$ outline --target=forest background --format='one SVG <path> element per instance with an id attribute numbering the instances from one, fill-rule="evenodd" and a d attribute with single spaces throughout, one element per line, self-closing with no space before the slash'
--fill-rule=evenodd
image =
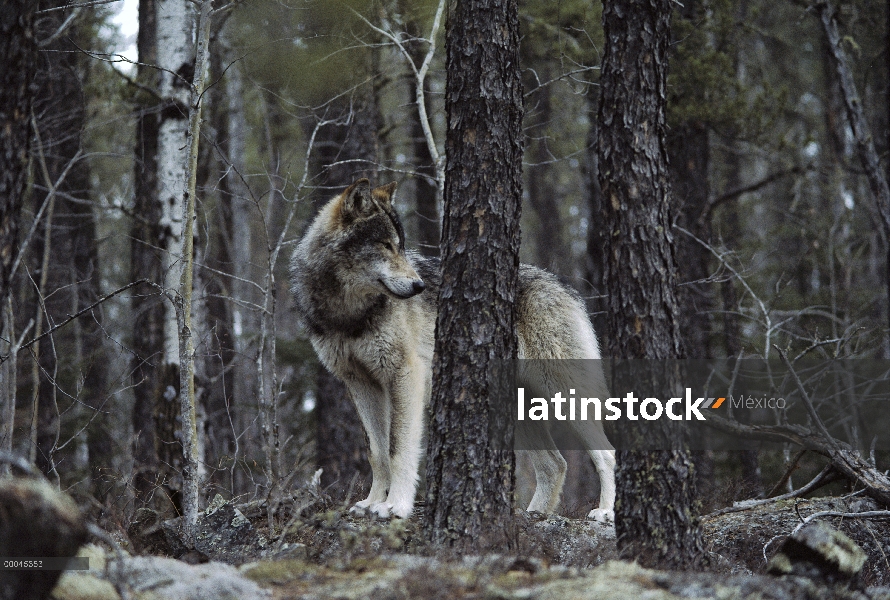
<path id="1" fill-rule="evenodd" d="M 290 308 L 286 262 L 294 242 L 319 205 L 360 176 L 399 183 L 396 204 L 412 248 L 438 253 L 444 132 L 444 56 L 436 2 L 355 1 L 341 2 L 235 2 L 210 19 L 210 58 L 198 160 L 193 327 L 201 488 L 205 501 L 217 493 L 246 500 L 281 493 L 323 467 L 323 483 L 334 496 L 358 498 L 369 481 L 363 434 L 343 389 L 318 363 Z M 137 65 L 119 55 L 114 3 L 74 7 L 42 1 L 33 21 L 39 52 L 30 138 L 31 162 L 2 337 L 2 446 L 19 452 L 99 514 L 124 521 L 142 504 L 168 510 L 181 504 L 180 376 L 167 294 L 177 280 L 183 220 L 171 184 L 185 167 L 185 127 L 191 72 L 163 68 L 194 48 L 195 7 L 181 0 L 140 0 Z M 888 239 L 846 115 L 841 86 L 818 11 L 804 2 L 690 0 L 674 9 L 668 85 L 668 148 L 673 184 L 673 245 L 678 258 L 684 344 L 690 357 L 768 356 L 774 343 L 794 356 L 888 358 Z M 601 202 L 596 160 L 598 80 L 603 42 L 600 3 L 572 1 L 521 3 L 525 136 L 522 260 L 557 272 L 583 294 L 601 338 L 605 337 Z M 885 174 L 890 137 L 890 44 L 887 3 L 857 1 L 837 4 L 841 40 Z M 799 455 L 759 452 L 755 443 L 741 458 L 716 453 L 703 462 L 706 504 L 713 508 L 811 478 L 821 467 L 804 459 L 791 479 L 781 477 Z M 585 461 L 574 455 L 561 511 L 577 517 L 593 507 L 595 477 Z"/>

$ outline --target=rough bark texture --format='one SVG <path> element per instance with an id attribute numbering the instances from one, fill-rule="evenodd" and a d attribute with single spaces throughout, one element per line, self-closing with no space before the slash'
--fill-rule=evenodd
<path id="1" fill-rule="evenodd" d="M 599 115 L 599 174 L 604 196 L 603 206 L 608 227 L 605 273 L 608 299 L 609 353 L 612 357 L 662 360 L 682 357 L 679 310 L 676 294 L 676 264 L 670 214 L 671 195 L 665 144 L 665 91 L 671 8 L 669 0 L 651 0 L 643 2 L 609 2 L 604 5 L 603 18 L 606 43 L 601 76 L 601 101 Z M 672 449 L 649 453 L 627 450 L 618 453 L 616 527 L 620 552 L 647 565 L 697 566 L 703 553 L 700 527 L 695 508 L 694 468 L 680 431 L 666 428 L 660 436 L 673 442 Z M 619 432 L 629 441 L 636 435 L 627 421 L 618 423 Z"/>
<path id="2" fill-rule="evenodd" d="M 512 422 L 501 422 L 490 405 L 493 389 L 492 366 L 496 359 L 515 357 L 517 348 L 514 305 L 518 284 L 519 219 L 521 214 L 522 96 L 520 75 L 518 6 L 516 0 L 477 0 L 452 3 L 446 29 L 447 62 L 446 109 L 447 116 L 445 209 L 442 242 L 442 282 L 439 297 L 427 466 L 427 487 L 424 526 L 430 541 L 455 548 L 491 546 L 509 540 L 513 493 L 513 453 L 502 449 L 512 447 Z"/>
<path id="3" fill-rule="evenodd" d="M 34 40 L 33 19 L 34 3 L 24 0 L 6 2 L 0 12 L 0 61 L 4 66 L 0 74 L 0 305 L 4 305 L 10 288 L 9 274 L 18 249 L 18 235 L 19 219 L 28 173 L 28 165 L 31 109 L 33 98 L 32 82 L 35 70 L 37 51 Z"/>

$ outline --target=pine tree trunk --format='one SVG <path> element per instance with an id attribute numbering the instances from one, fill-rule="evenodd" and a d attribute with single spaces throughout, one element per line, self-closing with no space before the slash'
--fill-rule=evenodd
<path id="1" fill-rule="evenodd" d="M 665 93 L 671 7 L 670 0 L 649 0 L 645 2 L 609 2 L 604 5 L 605 52 L 602 66 L 599 123 L 599 170 L 608 229 L 605 266 L 609 330 L 609 354 L 615 358 L 666 360 L 683 357 L 676 283 L 675 239 L 671 229 L 671 194 L 665 143 Z M 671 449 L 648 452 L 637 450 L 643 443 L 628 421 L 618 421 L 619 435 L 631 447 L 618 452 L 616 519 L 619 551 L 647 565 L 690 567 L 698 565 L 703 554 L 700 526 L 696 512 L 695 469 L 683 440 L 684 431 L 665 425 L 659 436 Z"/>
<path id="2" fill-rule="evenodd" d="M 517 356 L 514 303 L 517 296 L 520 235 L 522 143 L 522 88 L 519 65 L 518 3 L 514 0 L 464 0 L 451 4 L 446 27 L 447 67 L 446 102 L 446 186 L 442 243 L 442 278 L 437 319 L 431 414 L 427 460 L 427 488 L 424 521 L 425 536 L 434 543 L 456 549 L 504 546 L 510 540 L 515 460 L 512 450 L 512 421 L 494 411 L 493 361 Z"/>
<path id="3" fill-rule="evenodd" d="M 19 251 L 18 236 L 19 225 L 28 176 L 29 143 L 31 132 L 30 120 L 33 95 L 30 87 L 37 63 L 37 50 L 34 37 L 34 3 L 26 0 L 8 1 L 0 17 L 0 62 L 4 65 L 0 73 L 0 311 L 3 336 L 0 340 L 0 355 L 5 355 L 11 350 L 9 341 L 13 332 L 14 317 L 10 300 L 12 266 Z M 13 356 L 0 364 L 0 412 L 3 418 L 0 427 L 0 450 L 12 452 L 15 406 L 15 389 L 10 383 L 15 380 L 15 360 Z"/>
<path id="4" fill-rule="evenodd" d="M 28 172 L 29 143 L 31 134 L 30 122 L 33 93 L 29 87 L 34 77 L 37 59 L 37 50 L 34 37 L 34 2 L 20 1 L 8 2 L 0 18 L 0 61 L 5 65 L 0 75 L 0 304 L 5 305 L 10 289 L 9 279 L 12 265 L 18 252 L 18 235 L 19 219 L 26 187 Z"/>

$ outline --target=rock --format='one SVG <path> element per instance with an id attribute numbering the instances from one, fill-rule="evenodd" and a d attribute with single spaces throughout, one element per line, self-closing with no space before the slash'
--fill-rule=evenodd
<path id="1" fill-rule="evenodd" d="M 199 517 L 197 526 L 194 549 L 212 559 L 231 564 L 241 564 L 265 549 L 267 542 L 255 529 L 247 518 L 229 502 L 217 495 L 211 503 Z"/>
<path id="2" fill-rule="evenodd" d="M 181 528 L 182 518 L 163 520 L 158 513 L 149 509 L 139 509 L 128 531 L 135 549 L 141 554 L 160 554 L 173 557 L 194 564 L 215 560 L 231 564 L 240 564 L 263 552 L 267 545 L 265 538 L 258 533 L 247 518 L 229 502 L 218 495 L 198 517 L 193 548 L 187 544 Z"/>
<path id="3" fill-rule="evenodd" d="M 830 584 L 855 582 L 867 558 L 865 553 L 852 539 L 823 522 L 811 522 L 785 540 L 778 552 L 769 563 L 768 572 L 775 575 L 791 575 L 802 576 Z"/>
<path id="4" fill-rule="evenodd" d="M 70 497 L 58 491 L 43 479 L 11 479 L 0 479 L 0 557 L 9 558 L 38 557 L 72 557 L 86 540 L 87 533 L 79 510 Z M 62 571 L 36 570 L 0 570 L 0 600 L 42 600 L 47 597 L 61 575 Z"/>
<path id="5" fill-rule="evenodd" d="M 90 570 L 86 572 L 66 572 L 53 591 L 53 600 L 121 600 L 115 586 L 125 588 L 134 600 L 264 600 L 270 597 L 270 593 L 245 577 L 234 567 L 216 561 L 198 565 L 190 565 L 175 559 L 150 556 L 140 556 L 134 557 L 126 555 L 120 560 L 113 554 L 107 556 L 102 549 L 95 546 L 88 546 L 80 554 L 90 557 Z"/>
<path id="6" fill-rule="evenodd" d="M 137 554 L 152 554 L 172 556 L 178 556 L 187 551 L 179 539 L 178 533 L 172 537 L 165 526 L 165 520 L 157 511 L 147 508 L 141 508 L 136 511 L 132 522 L 127 528 L 127 533 L 134 549 Z"/>

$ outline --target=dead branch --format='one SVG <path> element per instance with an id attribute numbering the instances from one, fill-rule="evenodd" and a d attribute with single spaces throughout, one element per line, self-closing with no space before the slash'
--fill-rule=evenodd
<path id="1" fill-rule="evenodd" d="M 824 28 L 828 42 L 829 56 L 837 74 L 850 126 L 853 133 L 858 154 L 868 180 L 869 186 L 875 198 L 885 231 L 890 232 L 890 188 L 880 164 L 880 158 L 874 146 L 874 140 L 864 113 L 853 75 L 842 47 L 836 19 L 837 9 L 829 2 L 817 2 L 815 7 Z"/>
<path id="2" fill-rule="evenodd" d="M 749 510 L 753 508 L 770 504 L 781 501 L 799 497 L 838 479 L 838 475 L 832 472 L 831 464 L 829 462 L 816 477 L 804 486 L 797 490 L 783 495 L 759 500 L 750 500 L 741 502 L 734 506 L 717 510 L 703 517 L 705 519 L 710 519 L 721 515 Z"/>
<path id="3" fill-rule="evenodd" d="M 788 482 L 794 470 L 798 468 L 799 461 L 806 452 L 806 448 L 801 448 L 795 455 L 789 463 L 788 467 L 783 475 L 766 496 L 767 498 L 771 498 L 779 492 Z"/>
<path id="4" fill-rule="evenodd" d="M 890 518 L 890 511 L 882 510 L 884 511 L 866 511 L 857 513 L 853 513 L 834 511 L 823 511 L 817 512 L 803 519 L 801 523 L 797 525 L 790 535 L 792 535 L 798 531 L 807 524 L 818 518 L 832 516 L 846 518 L 869 519 L 886 519 Z"/>
<path id="5" fill-rule="evenodd" d="M 64 320 L 54 326 L 50 329 L 26 343 L 19 346 L 17 350 L 23 350 L 30 347 L 37 342 L 53 333 L 79 317 L 91 311 L 98 306 L 113 297 L 133 287 L 142 283 L 152 283 L 147 280 L 141 279 L 132 282 L 107 294 L 95 302 L 74 314 L 69 316 Z M 10 355 L 0 356 L 0 364 L 6 361 Z"/>
<path id="6" fill-rule="evenodd" d="M 833 467 L 847 479 L 865 487 L 867 495 L 884 505 L 890 506 L 890 479 L 876 469 L 855 450 L 844 442 L 833 439 L 829 441 L 821 434 L 801 425 L 792 424 L 782 425 L 748 425 L 715 416 L 708 416 L 707 424 L 721 431 L 744 438 L 781 443 L 793 443 L 830 459 Z"/>

